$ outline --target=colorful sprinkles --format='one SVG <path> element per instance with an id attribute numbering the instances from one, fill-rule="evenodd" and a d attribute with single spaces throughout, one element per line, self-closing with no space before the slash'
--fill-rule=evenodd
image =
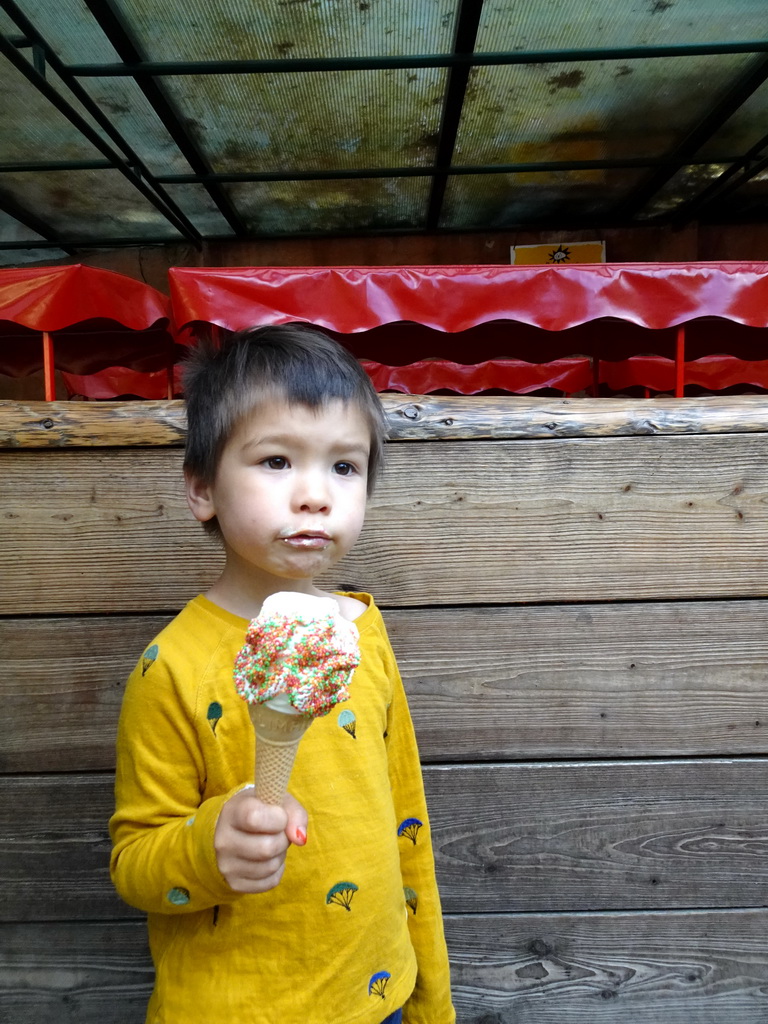
<path id="1" fill-rule="evenodd" d="M 238 694 L 249 703 L 265 703 L 280 694 L 286 694 L 291 705 L 298 711 L 314 718 L 328 714 L 337 704 L 349 698 L 349 681 L 360 660 L 357 626 L 342 616 L 334 600 L 281 591 L 266 599 L 258 616 L 250 622 L 245 643 L 235 659 L 234 679 Z"/>

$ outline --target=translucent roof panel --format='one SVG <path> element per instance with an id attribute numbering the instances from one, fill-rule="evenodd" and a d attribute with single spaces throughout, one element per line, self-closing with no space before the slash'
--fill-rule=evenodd
<path id="1" fill-rule="evenodd" d="M 393 229 L 418 229 L 424 226 L 429 192 L 429 179 L 415 177 L 396 179 L 379 178 L 332 181 L 254 183 L 227 186 L 227 191 L 245 218 L 250 229 L 257 234 L 326 233 L 332 234 Z"/>
<path id="2" fill-rule="evenodd" d="M 552 49 L 595 49 L 599 48 L 713 42 L 736 42 L 765 38 L 766 8 L 763 0 L 639 0 L 624 3 L 601 0 L 540 0 L 524 3 L 519 0 L 495 0 L 484 4 L 477 37 L 476 50 L 489 52 Z"/>
<path id="3" fill-rule="evenodd" d="M 118 0 L 116 6 L 132 25 L 139 44 L 149 59 L 168 60 L 263 59 L 281 57 L 336 57 L 392 55 L 410 53 L 446 53 L 451 47 L 455 4 L 441 0 L 387 0 L 386 4 L 375 0 L 324 0 L 320 2 L 285 2 L 259 3 L 252 0 L 167 0 L 163 3 L 148 3 L 144 0 Z"/>
<path id="4" fill-rule="evenodd" d="M 222 172 L 316 170 L 376 167 L 425 166 L 434 161 L 445 76 L 444 70 L 366 71 L 270 75 L 208 76 L 167 79 L 166 87 L 177 105 L 185 110 L 190 134 L 213 168 Z"/>
<path id="5" fill-rule="evenodd" d="M 202 185 L 196 184 L 183 185 L 173 184 L 166 187 L 167 193 L 179 207 L 202 236 L 225 236 L 233 234 L 233 230 L 211 196 Z"/>
<path id="6" fill-rule="evenodd" d="M 45 220 L 57 234 L 79 239 L 136 238 L 145 235 L 150 237 L 167 236 L 169 241 L 178 240 L 180 234 L 170 226 L 163 215 L 141 196 L 122 174 L 115 170 L 81 171 L 74 174 L 62 171 L 42 171 L 34 173 L 4 173 L 0 182 L 6 194 L 33 211 L 45 211 Z"/>
<path id="7" fill-rule="evenodd" d="M 570 225 L 579 220 L 598 222 L 608 193 L 618 202 L 638 181 L 640 172 L 623 170 L 582 171 L 475 175 L 458 175 L 449 177 L 440 227 L 449 229 L 478 230 L 490 225 L 493 229 L 516 228 L 537 220 L 551 227 L 560 223 Z"/>
<path id="8" fill-rule="evenodd" d="M 536 160 L 585 160 L 659 157 L 680 142 L 695 121 L 705 115 L 719 95 L 752 58 L 748 55 L 686 57 L 474 68 L 463 110 L 454 158 L 455 163 L 512 163 Z"/>
<path id="9" fill-rule="evenodd" d="M 768 169 L 764 169 L 740 187 L 717 196 L 713 206 L 717 218 L 722 221 L 732 220 L 737 222 L 761 219 L 768 204 Z"/>
<path id="10" fill-rule="evenodd" d="M 67 253 L 60 249 L 47 247 L 43 248 L 35 247 L 35 242 L 44 240 L 42 236 L 6 213 L 0 210 L 0 266 L 10 266 L 18 263 L 41 262 L 67 258 Z M 20 249 L 15 247 L 16 243 L 25 243 L 29 241 L 29 246 Z M 12 243 L 14 247 L 3 249 L 2 244 Z"/>
<path id="11" fill-rule="evenodd" d="M 676 211 L 691 197 L 699 195 L 716 182 L 727 168 L 727 164 L 696 164 L 684 166 L 667 181 L 639 213 L 639 220 L 646 220 Z"/>
<path id="12" fill-rule="evenodd" d="M 711 160 L 725 160 L 732 159 L 733 155 L 746 153 L 761 142 L 768 134 L 768 81 L 757 89 L 737 110 L 725 123 L 700 149 L 697 156 Z M 768 8 L 765 17 L 768 19 Z"/>
<path id="13" fill-rule="evenodd" d="M 84 160 L 100 157 L 99 152 L 61 112 L 52 106 L 46 99 L 20 72 L 5 61 L 0 60 L 0 94 L 4 98 L 0 108 L 0 138 L 2 145 L 2 161 L 8 163 L 13 162 L 51 160 Z"/>
<path id="14" fill-rule="evenodd" d="M 119 78 L 93 78 L 83 80 L 82 85 L 100 109 L 106 113 L 110 122 L 134 152 L 140 153 L 143 164 L 154 174 L 182 174 L 191 172 L 191 168 L 157 113 L 134 80 Z"/>

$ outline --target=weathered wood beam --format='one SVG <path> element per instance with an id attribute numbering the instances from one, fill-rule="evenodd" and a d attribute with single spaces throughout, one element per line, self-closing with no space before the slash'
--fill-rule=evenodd
<path id="1" fill-rule="evenodd" d="M 765 1024 L 768 965 L 765 937 L 768 926 L 768 910 L 737 910 L 664 913 L 616 912 L 592 914 L 446 915 L 445 922 L 458 1024 L 564 1024 L 692 1024 L 720 1024 L 724 1019 L 741 1024 Z M 3 969 L 0 973 L 0 1016 L 3 1020 L 55 1024 L 74 1019 L 80 1024 L 143 1024 L 154 975 L 142 921 L 25 923 L 0 926 Z"/>
<path id="2" fill-rule="evenodd" d="M 392 446 L 384 478 L 372 497 L 364 533 L 358 545 L 320 584 L 372 591 L 383 606 L 401 606 L 764 596 L 768 588 L 768 446 L 760 434 L 718 434 L 702 436 L 620 437 L 540 441 L 465 441 L 454 445 L 419 442 Z M 5 587 L 0 590 L 0 613 L 10 615 L 103 612 L 170 612 L 211 583 L 221 566 L 221 553 L 193 520 L 183 496 L 180 451 L 147 448 L 0 452 L 0 504 L 4 515 L 0 541 L 0 562 L 5 568 Z"/>
<path id="3" fill-rule="evenodd" d="M 459 1024 L 657 1024 L 723 1024 L 764 1024 L 768 978 L 768 954 L 765 941 L 768 910 L 748 910 L 653 913 L 636 912 L 587 914 L 447 915 L 445 923 L 450 956 L 454 999 Z"/>
<path id="4" fill-rule="evenodd" d="M 751 432 L 768 432 L 768 395 L 643 399 L 535 398 L 519 396 L 424 396 L 384 394 L 382 399 L 389 422 L 391 440 L 457 440 L 487 438 L 509 439 Z M 186 427 L 182 401 L 39 402 L 0 401 L 0 448 L 102 447 L 107 446 L 182 446 Z"/>
<path id="5" fill-rule="evenodd" d="M 656 910 L 764 907 L 768 890 L 768 814 L 764 795 L 768 785 L 768 758 L 653 760 L 427 766 L 423 772 L 431 814 L 433 843 L 444 908 L 448 913 L 577 912 L 626 908 Z M 98 775 L 15 776 L 0 778 L 0 874 L 4 895 L 0 915 L 5 921 L 131 918 L 138 913 L 121 904 L 109 883 L 107 822 L 113 806 L 113 777 Z"/>
<path id="6" fill-rule="evenodd" d="M 727 755 L 761 754 L 765 749 L 768 724 L 768 600 L 744 600 L 388 610 L 385 618 L 404 678 L 424 762 L 505 761 L 538 758 Z M 116 729 L 124 682 L 141 652 L 168 620 L 167 616 L 0 618 L 0 700 L 4 724 L 0 773 L 112 770 Z"/>

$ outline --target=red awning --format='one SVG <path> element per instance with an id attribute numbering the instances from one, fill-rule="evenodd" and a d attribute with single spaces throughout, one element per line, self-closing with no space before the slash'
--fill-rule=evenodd
<path id="1" fill-rule="evenodd" d="M 170 303 L 166 296 L 142 282 L 117 273 L 81 265 L 24 269 L 9 269 L 0 271 L 0 320 L 42 332 L 57 332 L 89 320 L 109 320 L 133 330 L 144 330 L 156 325 L 167 326 L 170 318 Z"/>
<path id="2" fill-rule="evenodd" d="M 171 310 L 169 299 L 159 291 L 139 281 L 114 272 L 78 265 L 0 270 L 0 373 L 12 376 L 22 376 L 39 370 L 43 364 L 42 338 L 45 333 L 52 340 L 53 362 L 57 368 L 76 373 L 90 373 L 113 364 L 125 364 L 144 371 L 167 367 L 174 343 L 169 329 Z"/>
<path id="3" fill-rule="evenodd" d="M 344 334 L 358 333 L 397 322 L 411 321 L 441 332 L 461 332 L 491 321 L 513 321 L 549 331 L 561 331 L 598 319 L 613 318 L 656 330 L 673 327 L 698 318 L 715 317 L 751 327 L 768 327 L 768 263 L 725 262 L 720 263 L 548 266 L 302 267 L 206 268 L 172 268 L 169 272 L 171 297 L 177 327 L 203 322 L 234 331 L 256 325 L 304 321 Z"/>

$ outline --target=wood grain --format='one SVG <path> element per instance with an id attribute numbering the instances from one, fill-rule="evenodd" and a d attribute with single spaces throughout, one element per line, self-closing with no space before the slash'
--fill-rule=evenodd
<path id="1" fill-rule="evenodd" d="M 644 399 L 533 398 L 520 396 L 455 396 L 383 394 L 382 398 L 392 440 L 520 439 L 605 436 L 755 432 L 768 432 L 768 398 L 763 395 Z M 183 444 L 186 426 L 183 401 L 40 402 L 0 401 L 0 448 L 25 448 L 131 446 L 178 446 Z"/>
<path id="2" fill-rule="evenodd" d="M 768 812 L 764 795 L 768 784 L 768 759 L 530 763 L 492 766 L 428 766 L 424 773 L 432 820 L 433 842 L 444 908 L 449 913 L 569 912 L 629 909 L 657 910 L 762 906 L 768 904 Z M 106 775 L 0 777 L 0 883 L 4 894 L 3 921 L 129 918 L 137 913 L 122 905 L 112 891 L 107 869 L 109 848 L 106 827 L 112 804 L 112 778 Z"/>
<path id="3" fill-rule="evenodd" d="M 0 925 L 0 1018 L 10 1024 L 62 1024 L 70 1021 L 79 1024 L 144 1024 L 147 1003 L 154 983 L 154 972 L 148 949 L 144 921 L 130 922 L 55 922 Z"/>
<path id="4" fill-rule="evenodd" d="M 407 690 L 424 761 L 503 761 L 539 758 L 759 754 L 765 750 L 768 725 L 768 601 L 743 600 L 387 610 L 385 617 Z M 124 682 L 143 649 L 168 620 L 168 616 L 69 616 L 58 618 L 0 619 L 0 697 L 4 722 L 0 772 L 105 770 L 114 768 L 114 738 Z"/>
<path id="5" fill-rule="evenodd" d="M 609 909 L 681 909 L 768 905 L 768 810 L 764 796 L 768 780 L 768 759 L 712 760 L 535 763 L 493 766 L 464 765 L 426 768 L 425 782 L 431 809 L 436 862 L 447 912 L 591 911 Z"/>
<path id="6" fill-rule="evenodd" d="M 698 437 L 647 437 L 513 442 L 417 443 L 394 447 L 383 484 L 371 500 L 368 522 L 358 546 L 320 584 L 348 584 L 374 592 L 385 606 L 761 596 L 768 588 L 768 448 L 759 434 Z M 190 516 L 181 491 L 180 452 L 143 449 L 21 452 L 0 455 L 0 499 L 4 512 L 0 559 L 8 568 L 7 585 L 0 594 L 0 614 L 107 611 L 158 612 L 176 608 L 213 580 L 221 563 L 220 553 Z"/>
<path id="7" fill-rule="evenodd" d="M 611 913 L 576 915 L 451 915 L 446 918 L 446 932 L 451 958 L 452 986 L 459 1024 L 659 1024 L 660 1020 L 670 1024 L 762 1024 L 768 1016 L 768 954 L 765 941 L 768 914 L 764 909 L 717 912 Z"/>
<path id="8" fill-rule="evenodd" d="M 3 709 L 3 743 L 0 752 L 0 772 L 57 772 L 114 769 L 116 728 L 126 679 L 149 642 L 169 620 L 169 616 L 95 616 L 83 618 L 69 617 L 54 618 L 0 619 L 0 705 Z"/>
<path id="9" fill-rule="evenodd" d="M 445 921 L 458 1024 L 659 1024 L 720 1024 L 726 1018 L 734 1024 L 763 1024 L 768 1013 L 768 958 L 765 941 L 768 913 L 762 909 L 711 912 L 609 913 L 582 915 L 447 915 Z M 15 924 L 0 926 L 0 1018 L 14 1023 L 57 1024 L 68 1019 L 83 1024 L 142 1024 L 153 977 L 143 921 L 129 922 L 60 922 Z"/>

